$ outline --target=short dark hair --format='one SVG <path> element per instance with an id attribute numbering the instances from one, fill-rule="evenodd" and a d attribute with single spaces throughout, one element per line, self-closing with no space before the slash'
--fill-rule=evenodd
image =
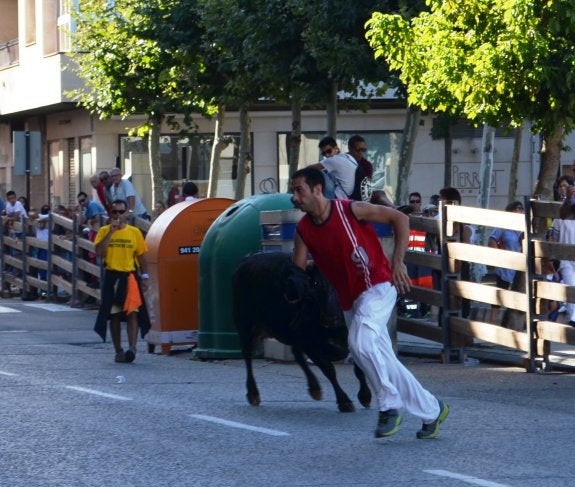
<path id="1" fill-rule="evenodd" d="M 524 209 L 523 207 L 523 203 L 520 201 L 513 201 L 506 206 L 505 211 L 508 212 L 513 212 L 519 209 Z"/>
<path id="2" fill-rule="evenodd" d="M 15 191 L 11 190 L 7 192 L 6 195 L 7 198 L 12 196 L 16 196 L 16 195 Z"/>
<path id="3" fill-rule="evenodd" d="M 574 178 L 572 176 L 568 175 L 562 175 L 562 176 L 558 178 L 557 183 L 558 186 L 562 181 L 566 181 L 570 186 L 575 184 L 574 182 Z"/>
<path id="4" fill-rule="evenodd" d="M 77 199 L 78 199 L 82 196 L 86 197 L 87 200 L 88 197 L 87 193 L 83 192 L 85 191 L 80 191 L 77 195 Z"/>
<path id="5" fill-rule="evenodd" d="M 325 146 L 328 146 L 337 147 L 337 143 L 333 137 L 329 136 L 324 136 L 319 142 L 318 147 L 321 148 Z"/>
<path id="6" fill-rule="evenodd" d="M 364 142 L 365 144 L 365 139 L 359 135 L 357 134 L 356 134 L 349 137 L 347 145 L 348 145 L 348 149 L 351 148 L 355 149 L 355 144 L 359 142 Z"/>
<path id="7" fill-rule="evenodd" d="M 323 173 L 319 170 L 311 166 L 308 166 L 298 170 L 292 174 L 291 179 L 292 180 L 299 178 L 303 178 L 306 184 L 312 189 L 317 185 L 321 185 L 322 189 L 322 193 L 325 186 L 325 179 Z"/>
<path id="8" fill-rule="evenodd" d="M 441 200 L 448 201 L 455 201 L 459 204 L 461 204 L 461 197 L 460 193 L 456 188 L 452 187 L 444 187 L 446 188 L 442 188 L 439 192 Z"/>
<path id="9" fill-rule="evenodd" d="M 187 181 L 183 186 L 182 192 L 184 196 L 195 196 L 198 192 L 198 188 L 196 184 L 190 181 Z"/>
<path id="10" fill-rule="evenodd" d="M 418 192 L 413 192 L 408 195 L 408 200 L 411 199 L 412 196 L 418 197 L 421 201 L 421 194 Z"/>
<path id="11" fill-rule="evenodd" d="M 128 206 L 127 201 L 122 199 L 117 199 L 113 201 L 112 200 L 111 206 L 122 204 L 127 210 Z"/>

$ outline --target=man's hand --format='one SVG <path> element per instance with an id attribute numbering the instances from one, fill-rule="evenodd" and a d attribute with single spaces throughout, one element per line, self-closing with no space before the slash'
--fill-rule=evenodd
<path id="1" fill-rule="evenodd" d="M 409 292 L 411 287 L 411 281 L 404 263 L 399 263 L 401 264 L 394 265 L 392 269 L 392 274 L 393 282 L 397 289 L 400 296 Z"/>

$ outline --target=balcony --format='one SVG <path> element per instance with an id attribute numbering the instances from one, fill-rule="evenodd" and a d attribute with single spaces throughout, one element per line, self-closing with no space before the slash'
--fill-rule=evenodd
<path id="1" fill-rule="evenodd" d="M 0 69 L 6 68 L 19 63 L 19 44 L 18 39 L 13 39 L 0 45 Z"/>

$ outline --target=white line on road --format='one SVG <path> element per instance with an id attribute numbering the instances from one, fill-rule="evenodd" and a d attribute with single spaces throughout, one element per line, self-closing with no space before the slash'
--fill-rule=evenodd
<path id="1" fill-rule="evenodd" d="M 8 372 L 0 371 L 0 375 L 9 376 L 17 376 L 18 374 Z"/>
<path id="2" fill-rule="evenodd" d="M 193 414 L 195 415 L 190 415 L 194 418 L 203 420 L 223 425 L 262 433 L 274 436 L 289 436 L 289 433 L 284 432 L 265 428 L 258 427 L 245 424 L 222 419 L 210 416 Z"/>
<path id="3" fill-rule="evenodd" d="M 424 472 L 429 473 L 436 475 L 460 480 L 467 483 L 483 487 L 510 487 L 509 485 L 497 483 L 465 475 L 455 473 L 443 470 L 424 470 Z"/>
<path id="4" fill-rule="evenodd" d="M 38 309 L 46 310 L 52 312 L 61 312 L 78 311 L 78 308 L 73 308 L 69 306 L 49 303 L 28 303 L 30 304 L 25 304 L 25 306 Z"/>
<path id="5" fill-rule="evenodd" d="M 0 333 L 26 333 L 29 331 L 27 330 L 0 330 Z"/>
<path id="6" fill-rule="evenodd" d="M 15 309 L 11 308 L 2 306 L 0 306 L 0 313 L 19 313 L 22 311 Z"/>
<path id="7" fill-rule="evenodd" d="M 68 389 L 74 390 L 103 397 L 126 401 L 133 399 L 128 397 L 112 394 L 106 393 L 103 392 L 76 386 L 64 386 Z"/>

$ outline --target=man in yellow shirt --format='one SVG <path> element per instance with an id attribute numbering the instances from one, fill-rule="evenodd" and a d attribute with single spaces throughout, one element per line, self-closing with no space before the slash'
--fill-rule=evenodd
<path id="1" fill-rule="evenodd" d="M 148 275 L 145 254 L 147 249 L 143 235 L 137 227 L 127 224 L 128 210 L 127 202 L 123 200 L 116 200 L 111 203 L 110 218 L 110 224 L 104 226 L 99 230 L 94 242 L 97 255 L 104 258 L 105 272 L 101 307 L 96 321 L 95 330 L 105 341 L 106 337 L 106 325 L 109 318 L 110 324 L 110 332 L 116 353 L 115 362 L 131 362 L 135 359 L 138 328 L 138 311 L 143 304 L 143 293 L 147 288 Z M 121 345 L 121 320 L 127 321 L 127 331 L 129 348 L 124 352 Z M 149 330 L 149 323 L 148 328 L 142 327 L 142 337 Z M 136 274 L 141 271 L 141 276 Z"/>

